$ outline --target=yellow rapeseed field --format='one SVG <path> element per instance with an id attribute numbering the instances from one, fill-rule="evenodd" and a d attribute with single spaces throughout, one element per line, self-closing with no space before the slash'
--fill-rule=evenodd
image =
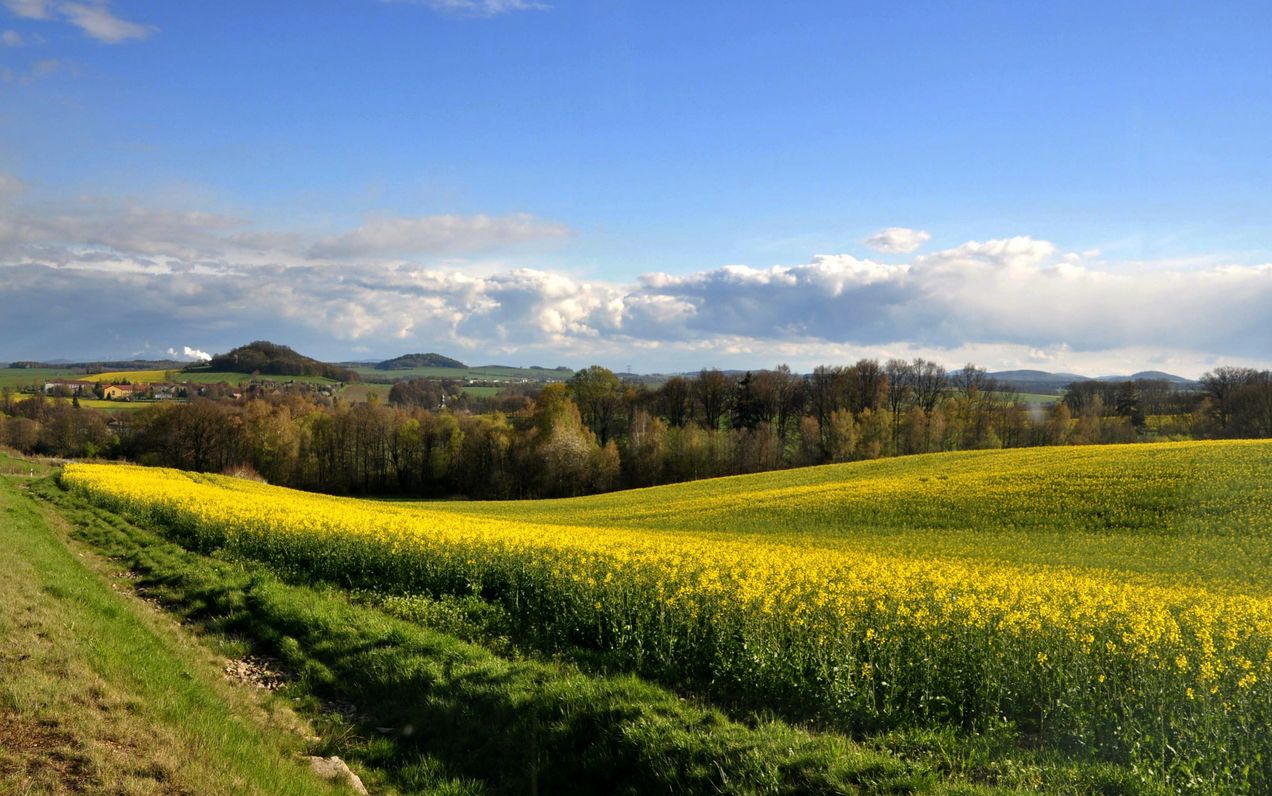
<path id="1" fill-rule="evenodd" d="M 83 380 L 108 383 L 150 384 L 179 380 L 179 371 L 147 370 L 138 371 L 116 371 L 106 372 L 84 376 Z"/>
<path id="2" fill-rule="evenodd" d="M 941 456 L 926 457 L 926 476 L 895 465 L 891 488 L 883 470 L 847 465 L 826 478 L 812 470 L 727 480 L 669 489 L 666 505 L 654 489 L 559 504 L 559 522 L 542 505 L 373 502 L 313 495 L 222 476 L 118 465 L 68 465 L 62 482 L 110 508 L 166 527 L 183 543 L 269 562 L 299 576 L 401 592 L 476 594 L 502 604 L 541 644 L 603 648 L 638 670 L 852 731 L 943 723 L 973 729 L 1005 724 L 1044 742 L 1139 766 L 1182 786 L 1198 782 L 1258 790 L 1272 784 L 1272 600 L 1258 589 L 1207 588 L 1198 576 L 1179 586 L 1157 571 L 1154 578 L 1122 577 L 1119 570 L 1053 563 L 1047 555 L 1008 555 L 1003 544 L 1060 548 L 1065 531 L 1079 536 L 1084 515 L 1119 528 L 1146 548 L 1170 547 L 1177 480 L 1196 477 L 1187 467 L 1214 460 L 1216 470 L 1197 495 L 1221 538 L 1267 540 L 1267 491 L 1257 484 L 1272 447 L 1217 443 L 1209 445 L 1105 448 L 1103 456 L 1057 449 L 950 458 L 942 479 Z M 1256 501 L 1216 499 L 1222 461 L 1237 461 Z M 860 535 L 872 544 L 854 545 L 848 517 L 896 527 Z M 990 541 L 980 559 L 965 540 L 979 522 Z M 995 537 L 988 517 L 1015 523 L 1014 535 Z M 1054 515 L 1077 496 L 1102 508 L 1074 503 L 1076 520 Z M 735 517 L 740 533 L 730 536 L 720 517 Z M 1041 476 L 1066 471 L 1068 488 Z M 962 541 L 948 548 L 938 538 L 946 531 Z M 763 518 L 782 517 L 766 537 Z"/>

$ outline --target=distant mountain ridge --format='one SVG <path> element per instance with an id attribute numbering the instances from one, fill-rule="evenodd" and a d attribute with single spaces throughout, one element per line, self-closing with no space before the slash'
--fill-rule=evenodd
<path id="1" fill-rule="evenodd" d="M 1155 380 L 1161 380 L 1182 385 L 1197 385 L 1196 381 L 1161 371 L 1151 370 L 1138 372 L 1129 376 L 1102 376 L 1095 379 L 1100 381 Z"/>
<path id="2" fill-rule="evenodd" d="M 1003 382 L 1013 382 L 1028 381 L 1054 383 L 1060 386 L 1076 381 L 1081 381 L 1090 378 L 1081 375 L 1069 373 L 1054 373 L 1038 370 L 1021 369 L 1017 370 L 990 372 L 989 376 Z"/>
<path id="3" fill-rule="evenodd" d="M 1043 371 L 1026 369 L 994 372 L 987 374 L 1002 384 L 1022 392 L 1046 394 L 1057 394 L 1071 383 L 1089 381 L 1122 381 L 1155 380 L 1166 381 L 1179 389 L 1196 389 L 1200 386 L 1197 381 L 1160 371 L 1142 371 L 1129 375 L 1112 375 L 1096 377 L 1090 377 L 1069 373 L 1054 373 Z"/>

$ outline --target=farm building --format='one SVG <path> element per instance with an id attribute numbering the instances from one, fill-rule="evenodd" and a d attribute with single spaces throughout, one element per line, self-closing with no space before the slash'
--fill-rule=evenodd
<path id="1" fill-rule="evenodd" d="M 95 386 L 94 382 L 78 380 L 52 380 L 45 383 L 42 389 L 45 394 L 52 394 L 63 392 L 73 395 L 77 394 L 82 395 L 87 395 L 91 394 Z"/>

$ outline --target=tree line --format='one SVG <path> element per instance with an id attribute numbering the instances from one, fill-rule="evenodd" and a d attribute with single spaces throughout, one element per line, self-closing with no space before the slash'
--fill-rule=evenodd
<path id="1" fill-rule="evenodd" d="M 396 382 L 386 401 L 348 402 L 309 391 L 249 392 L 238 399 L 226 397 L 156 405 L 108 416 L 60 398 L 0 394 L 0 440 L 21 451 L 68 457 L 101 457 L 202 471 L 253 471 L 273 483 L 329 493 L 488 498 L 522 498 L 563 496 L 816 464 L 928 452 L 1024 446 L 1124 442 L 1146 439 L 1272 436 L 1272 372 L 1219 367 L 1202 377 L 1200 391 L 1181 391 L 1159 382 L 1079 382 L 1051 406 L 1025 403 L 1010 389 L 972 365 L 951 372 L 928 360 L 862 360 L 848 366 L 823 366 L 804 376 L 784 367 L 733 375 L 712 369 L 670 379 L 654 388 L 622 379 L 601 366 L 586 367 L 564 383 L 519 386 L 489 398 L 466 397 L 458 383 L 416 380 Z"/>

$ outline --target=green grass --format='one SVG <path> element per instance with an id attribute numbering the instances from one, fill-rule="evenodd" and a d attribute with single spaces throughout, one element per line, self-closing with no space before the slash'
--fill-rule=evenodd
<path id="1" fill-rule="evenodd" d="M 179 371 L 174 374 L 174 381 L 181 383 L 204 384 L 214 384 L 225 383 L 233 385 L 240 385 L 249 383 L 254 380 L 264 382 L 319 384 L 333 385 L 338 383 L 334 380 L 319 376 L 288 376 L 268 374 L 261 374 L 255 377 L 249 373 L 195 371 Z"/>
<path id="2" fill-rule="evenodd" d="M 839 546 L 885 554 L 1077 568 L 1170 584 L 1185 583 L 1239 593 L 1272 595 L 1272 441 L 1249 442 L 1189 442 L 944 453 L 807 468 L 709 480 L 579 498 L 535 501 L 446 502 L 446 510 L 526 521 L 697 533 L 718 538 L 749 536 L 804 545 Z"/>
<path id="3" fill-rule="evenodd" d="M 0 793 L 71 792 L 118 793 L 222 793 L 301 794 L 335 793 L 334 789 L 317 781 L 292 755 L 302 748 L 297 736 L 244 717 L 263 708 L 230 691 L 206 650 L 191 644 L 173 624 L 138 601 L 113 590 L 102 575 L 71 550 L 32 500 L 23 495 L 16 479 L 0 478 L 0 557 L 6 571 L 0 585 Z"/>
<path id="4" fill-rule="evenodd" d="M 508 621 L 496 606 L 468 599 L 388 598 L 282 581 L 260 564 L 197 555 L 99 508 L 90 507 L 45 480 L 39 490 L 74 524 L 76 536 L 132 571 L 140 585 L 206 631 L 241 639 L 255 652 L 276 657 L 294 675 L 290 693 L 302 698 L 335 700 L 356 705 L 360 717 L 349 723 L 332 722 L 325 751 L 351 759 L 374 792 L 507 793 L 838 793 L 983 792 L 991 789 L 966 783 L 968 777 L 1027 788 L 1080 793 L 1125 780 L 1124 772 L 1101 766 L 1074 766 L 1049 755 L 1015 747 L 1009 739 L 966 739 L 941 731 L 901 732 L 862 743 L 832 734 L 812 734 L 759 715 L 743 723 L 629 675 L 584 670 L 562 661 L 523 659 L 507 639 Z"/>

